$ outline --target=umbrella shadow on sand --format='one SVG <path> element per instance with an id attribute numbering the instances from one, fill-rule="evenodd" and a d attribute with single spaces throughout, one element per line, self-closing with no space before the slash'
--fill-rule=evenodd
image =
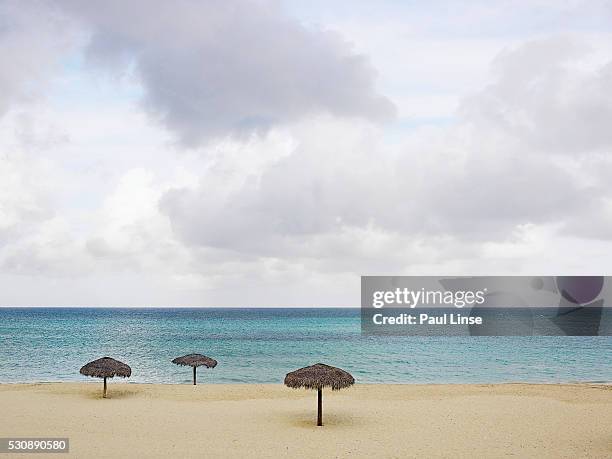
<path id="1" fill-rule="evenodd" d="M 139 396 L 139 392 L 137 389 L 129 387 L 129 384 L 124 383 L 122 384 L 114 384 L 112 389 L 106 397 L 104 397 L 99 393 L 99 389 L 93 390 L 88 387 L 87 393 L 85 394 L 86 398 L 93 400 L 99 400 L 106 399 L 110 400 L 117 399 L 127 399 Z M 88 386 L 93 386 L 92 384 L 88 384 Z"/>
<path id="2" fill-rule="evenodd" d="M 326 413 L 325 418 L 325 426 L 329 429 L 339 428 L 342 429 L 349 429 L 366 425 L 365 419 L 350 413 L 336 412 L 332 413 Z M 312 419 L 312 414 L 309 410 L 305 410 L 298 412 L 287 412 L 282 415 L 282 424 L 298 428 L 303 428 L 309 430 L 318 431 L 317 426 Z"/>

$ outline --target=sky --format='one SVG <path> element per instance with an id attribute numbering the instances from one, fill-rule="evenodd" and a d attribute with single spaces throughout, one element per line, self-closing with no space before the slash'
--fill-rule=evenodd
<path id="1" fill-rule="evenodd" d="M 229 0 L 0 1 L 0 306 L 159 306 L 260 307 L 359 306 L 361 275 L 611 275 L 612 239 L 612 1 L 369 1 Z"/>

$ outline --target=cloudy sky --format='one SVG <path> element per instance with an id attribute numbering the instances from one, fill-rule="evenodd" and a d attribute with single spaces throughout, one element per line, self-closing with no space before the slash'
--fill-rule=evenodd
<path id="1" fill-rule="evenodd" d="M 0 275 L 1 305 L 182 306 L 359 306 L 359 275 L 612 274 L 612 1 L 471 1 L 463 2 L 202 0 L 158 1 L 0 0 Z"/>

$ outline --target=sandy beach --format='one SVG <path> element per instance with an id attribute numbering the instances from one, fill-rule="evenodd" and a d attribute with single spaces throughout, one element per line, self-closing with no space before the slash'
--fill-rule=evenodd
<path id="1" fill-rule="evenodd" d="M 324 427 L 315 427 L 316 392 L 302 390 L 292 390 L 281 385 L 162 385 L 132 384 L 110 381 L 108 399 L 101 399 L 101 383 L 0 384 L 0 437 L 70 437 L 70 457 L 321 457 L 572 457 L 612 457 L 612 386 L 594 385 L 544 385 L 522 384 L 478 385 L 360 385 L 338 392 L 326 391 L 324 395 Z"/>

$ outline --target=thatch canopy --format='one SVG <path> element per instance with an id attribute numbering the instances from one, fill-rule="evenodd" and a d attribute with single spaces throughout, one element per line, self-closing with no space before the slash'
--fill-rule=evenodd
<path id="1" fill-rule="evenodd" d="M 195 367 L 201 366 L 205 366 L 208 368 L 214 368 L 218 363 L 215 359 L 199 354 L 189 354 L 184 356 L 173 359 L 172 363 L 179 365 Z"/>
<path id="2" fill-rule="evenodd" d="M 126 364 L 109 357 L 104 357 L 88 363 L 80 369 L 80 373 L 86 376 L 105 378 L 113 378 L 114 376 L 125 377 L 131 377 L 131 368 Z"/>
<path id="3" fill-rule="evenodd" d="M 341 369 L 320 363 L 296 370 L 287 374 L 284 380 L 284 384 L 292 388 L 322 389 L 324 387 L 330 387 L 334 390 L 338 390 L 353 385 L 355 381 L 352 375 Z"/>

